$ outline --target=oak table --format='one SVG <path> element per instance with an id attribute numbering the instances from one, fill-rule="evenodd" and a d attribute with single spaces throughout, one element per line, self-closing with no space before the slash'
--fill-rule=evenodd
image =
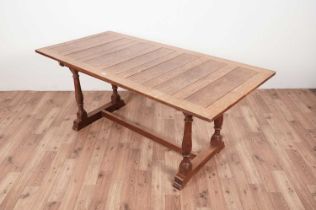
<path id="1" fill-rule="evenodd" d="M 36 52 L 58 61 L 60 65 L 68 67 L 73 75 L 76 102 L 78 106 L 77 118 L 73 124 L 73 129 L 78 131 L 93 122 L 103 117 L 110 119 L 163 145 L 183 155 L 183 159 L 180 163 L 178 171 L 175 177 L 173 186 L 178 189 L 182 189 L 192 176 L 214 155 L 224 148 L 224 145 L 220 131 L 223 123 L 223 113 L 275 74 L 276 72 L 187 50 L 118 33 L 109 31 L 98 34 L 38 49 Z M 117 91 L 118 86 L 145 96 L 174 108 L 184 113 L 184 130 L 182 146 L 180 147 L 167 140 L 161 135 L 152 132 L 148 129 L 112 113 L 125 105 Z M 78 72 L 83 73 L 112 84 L 113 91 L 110 102 L 89 113 L 84 109 L 84 102 Z M 202 151 L 197 154 L 192 154 L 192 126 L 193 116 L 210 122 L 214 121 L 215 131 L 210 140 L 210 144 Z"/>

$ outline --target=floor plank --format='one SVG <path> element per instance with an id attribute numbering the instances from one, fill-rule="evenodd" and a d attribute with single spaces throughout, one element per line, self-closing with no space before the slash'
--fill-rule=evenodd
<path id="1" fill-rule="evenodd" d="M 172 188 L 172 181 L 177 169 L 181 156 L 137 134 L 106 119 L 101 119 L 79 132 L 74 132 L 71 128 L 76 112 L 76 106 L 73 92 L 42 92 L 26 91 L 0 92 L 0 209 L 135 209 L 248 209 L 316 209 L 316 94 L 315 90 L 257 90 L 239 103 L 225 114 L 223 131 L 226 147 L 200 170 L 182 191 L 177 191 Z M 181 144 L 183 121 L 183 114 L 144 97 L 126 92 L 120 93 L 128 104 L 117 112 L 138 123 L 142 124 L 171 139 L 177 144 Z M 193 125 L 193 150 L 197 151 L 207 145 L 213 129 L 210 123 L 195 118 Z M 94 109 L 110 99 L 110 92 L 84 92 L 87 110 Z"/>

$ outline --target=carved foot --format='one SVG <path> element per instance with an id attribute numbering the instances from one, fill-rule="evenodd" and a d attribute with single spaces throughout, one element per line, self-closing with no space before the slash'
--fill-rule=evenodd
<path id="1" fill-rule="evenodd" d="M 88 118 L 84 120 L 77 120 L 79 119 L 74 120 L 73 125 L 73 130 L 78 131 L 86 126 L 91 123 L 91 121 L 89 122 Z"/>
<path id="2" fill-rule="evenodd" d="M 177 175 L 176 175 L 173 183 L 173 187 L 174 187 L 179 190 L 182 190 L 185 185 L 184 179 L 181 177 Z"/>
<path id="3" fill-rule="evenodd" d="M 211 138 L 211 145 L 214 146 L 218 146 L 222 144 L 223 144 L 222 137 L 222 135 L 217 135 L 213 134 Z"/>

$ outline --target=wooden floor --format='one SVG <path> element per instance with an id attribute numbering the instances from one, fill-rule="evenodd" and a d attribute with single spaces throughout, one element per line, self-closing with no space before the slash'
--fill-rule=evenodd
<path id="1" fill-rule="evenodd" d="M 182 191 L 173 190 L 172 184 L 181 156 L 141 136 L 106 119 L 102 119 L 77 133 L 71 129 L 76 110 L 75 100 L 72 92 L 0 92 L 0 210 L 19 209 L 125 209 L 145 210 L 154 209 L 160 210 L 201 209 L 316 209 L 316 92 L 311 90 L 261 90 L 255 92 L 241 102 L 225 115 L 223 131 L 226 148 L 203 167 L 193 178 Z M 139 96 L 125 92 L 121 94 L 129 105 L 116 112 L 172 138 L 180 145 L 183 129 L 183 114 L 165 106 Z M 194 152 L 208 144 L 213 129 L 210 123 L 195 119 L 193 124 Z M 99 92 L 86 92 L 85 97 L 87 110 L 94 108 L 109 100 L 109 93 Z"/>

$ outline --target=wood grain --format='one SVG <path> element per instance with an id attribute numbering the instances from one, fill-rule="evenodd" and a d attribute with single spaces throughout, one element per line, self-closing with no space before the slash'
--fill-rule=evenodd
<path id="1" fill-rule="evenodd" d="M 36 50 L 36 52 L 51 58 L 68 67 L 126 89 L 133 91 L 170 106 L 174 108 L 205 120 L 210 121 L 240 100 L 275 74 L 275 72 L 261 68 L 252 66 L 191 51 L 127 35 L 109 31 L 79 39 L 43 48 Z M 259 75 L 253 80 L 251 75 Z M 240 94 L 234 94 L 236 90 L 240 90 Z M 217 106 L 218 103 L 223 104 L 223 106 Z"/>
<path id="2" fill-rule="evenodd" d="M 73 92 L 35 92 L 31 91 L 11 92 L 0 92 L 0 209 L 66 209 L 178 209 L 261 209 L 316 209 L 316 161 L 315 157 L 316 139 L 316 90 L 257 90 L 239 103 L 225 114 L 225 122 L 221 131 L 226 147 L 212 159 L 196 174 L 182 191 L 174 191 L 171 185 L 182 157 L 175 153 L 107 119 L 101 119 L 79 132 L 72 131 L 72 121 L 75 117 L 77 108 Z M 129 104 L 116 112 L 144 126 L 151 128 L 180 144 L 183 136 L 183 114 L 139 95 L 123 92 L 121 96 Z M 193 142 L 192 149 L 194 153 L 209 144 L 209 138 L 214 132 L 212 124 L 194 118 L 192 133 Z M 97 108 L 111 97 L 112 92 L 84 92 L 87 112 Z M 137 108 L 142 112 L 134 112 Z"/>

